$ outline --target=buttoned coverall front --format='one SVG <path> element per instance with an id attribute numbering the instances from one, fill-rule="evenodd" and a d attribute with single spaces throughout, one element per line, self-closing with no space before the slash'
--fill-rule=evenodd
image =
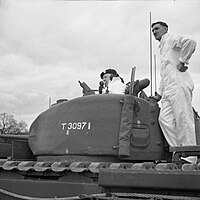
<path id="1" fill-rule="evenodd" d="M 160 48 L 161 70 L 161 78 L 160 85 L 158 93 L 162 96 L 161 103 L 161 108 L 159 118 L 159 122 L 162 130 L 167 141 L 170 146 L 187 146 L 196 145 L 196 141 L 194 119 L 192 105 L 192 92 L 194 88 L 193 82 L 188 72 L 189 71 L 181 72 L 176 68 L 180 61 L 186 64 L 189 64 L 189 60 L 195 50 L 196 42 L 192 40 L 187 37 L 181 36 L 173 36 L 166 33 L 161 37 L 159 48 Z M 189 156 L 186 160 L 190 162 L 195 163 L 197 158 Z"/>

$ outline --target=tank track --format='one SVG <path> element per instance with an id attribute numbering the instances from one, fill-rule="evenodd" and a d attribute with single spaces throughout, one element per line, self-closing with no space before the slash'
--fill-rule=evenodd
<path id="1" fill-rule="evenodd" d="M 157 164 L 152 162 L 134 163 L 124 163 L 102 162 L 66 162 L 68 161 L 62 162 L 55 162 L 47 161 L 43 162 L 39 161 L 18 161 L 0 160 L 0 169 L 2 169 L 7 171 L 16 170 L 25 172 L 32 171 L 39 172 L 43 172 L 50 171 L 59 173 L 60 172 L 65 172 L 69 171 L 74 172 L 81 172 L 88 171 L 94 173 L 99 173 L 100 168 L 101 169 L 112 169 L 112 170 L 116 169 L 133 170 L 131 171 L 140 170 L 153 170 L 158 172 L 163 171 L 171 171 L 188 172 L 199 172 L 200 175 L 200 163 L 196 164 L 186 164 L 164 163 L 159 163 Z"/>
<path id="2" fill-rule="evenodd" d="M 193 172 L 195 171 L 200 173 L 200 163 L 196 164 L 182 164 L 168 163 L 159 163 L 157 164 L 152 162 L 134 163 L 124 163 L 102 162 L 66 162 L 68 161 L 62 162 L 53 162 L 47 161 L 43 162 L 39 161 L 40 162 L 34 161 L 16 161 L 0 160 L 0 169 L 6 170 L 7 171 L 16 170 L 26 172 L 30 171 L 29 170 L 37 172 L 43 172 L 50 171 L 59 173 L 60 172 L 65 172 L 69 171 L 74 172 L 81 172 L 88 171 L 94 173 L 99 173 L 100 168 L 101 169 L 122 169 L 127 170 L 125 169 L 134 170 L 144 170 L 165 171 L 177 171 L 182 172 L 189 171 Z"/>
<path id="3" fill-rule="evenodd" d="M 47 161 L 43 162 L 39 161 L 16 161 L 0 160 L 0 168 L 1 172 L 13 172 L 24 176 L 39 177 L 61 177 L 68 173 L 73 173 L 80 174 L 89 173 L 91 178 L 107 191 L 108 191 L 109 195 L 105 194 L 96 194 L 62 198 L 55 198 L 65 200 L 71 199 L 72 200 L 78 199 L 89 200 L 93 199 L 98 200 L 113 200 L 144 199 L 160 199 L 165 200 L 163 199 L 192 200 L 200 200 L 200 164 L 187 164 L 163 163 L 143 162 L 145 163 L 124 163 L 102 162 L 55 162 Z M 168 190 L 183 190 L 185 186 L 186 193 L 175 193 L 168 195 L 160 193 L 154 193 L 143 192 L 147 189 L 151 191 L 151 188 L 158 187 L 161 189 Z M 136 193 L 133 191 L 131 193 L 125 190 L 121 193 L 111 189 L 117 187 L 122 188 L 139 187 L 145 189 Z M 185 184 L 184 187 L 182 185 L 174 187 L 172 182 L 165 183 L 166 180 L 174 176 L 173 181 L 180 180 Z M 15 197 L 18 194 L 11 193 L 0 188 L 0 193 Z M 55 199 L 53 198 L 34 198 L 21 196 L 19 199 L 39 199 L 43 200 Z M 193 184 L 196 180 L 195 187 L 191 186 L 188 190 L 191 179 Z M 148 189 L 145 182 L 149 179 L 151 179 Z M 187 186 L 183 181 L 190 180 Z M 158 181 L 158 185 L 154 185 L 154 181 Z M 141 183 L 136 180 L 143 180 Z M 159 185 L 163 181 L 163 186 Z M 195 192 L 192 192 L 194 188 Z"/>

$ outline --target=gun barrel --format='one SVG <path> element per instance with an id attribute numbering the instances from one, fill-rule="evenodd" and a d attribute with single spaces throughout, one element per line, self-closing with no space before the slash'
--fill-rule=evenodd
<path id="1" fill-rule="evenodd" d="M 24 140 L 28 140 L 28 135 L 18 135 L 4 134 L 0 134 L 0 138 L 5 139 L 17 139 Z"/>
<path id="2" fill-rule="evenodd" d="M 91 91 L 90 87 L 84 82 L 82 82 L 78 81 L 80 85 L 83 89 L 87 91 Z"/>

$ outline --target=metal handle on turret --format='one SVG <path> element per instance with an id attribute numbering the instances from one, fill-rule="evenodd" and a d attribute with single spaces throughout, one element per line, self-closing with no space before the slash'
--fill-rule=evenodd
<path id="1" fill-rule="evenodd" d="M 129 94 L 132 95 L 133 95 L 134 85 L 134 81 L 135 75 L 136 67 L 133 67 L 132 70 L 131 75 L 130 88 Z"/>

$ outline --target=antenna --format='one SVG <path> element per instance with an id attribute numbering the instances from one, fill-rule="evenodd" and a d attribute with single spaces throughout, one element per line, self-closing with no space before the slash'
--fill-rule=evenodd
<path id="1" fill-rule="evenodd" d="M 151 23 L 151 11 L 150 13 L 150 79 L 151 93 L 151 97 L 152 95 L 152 38 Z"/>
<path id="2" fill-rule="evenodd" d="M 154 71 L 155 75 L 154 73 L 155 79 L 155 95 L 157 95 L 157 85 L 156 78 L 157 80 L 156 73 L 157 73 L 156 70 L 156 55 L 154 53 Z"/>

